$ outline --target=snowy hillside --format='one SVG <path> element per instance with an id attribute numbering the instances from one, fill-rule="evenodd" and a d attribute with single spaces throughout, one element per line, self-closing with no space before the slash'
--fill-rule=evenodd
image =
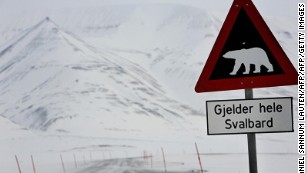
<path id="1" fill-rule="evenodd" d="M 70 131 L 79 132 L 79 127 L 86 127 L 81 124 L 91 124 L 91 130 L 139 130 L 148 127 L 146 121 L 160 121 L 164 124 L 172 124 L 176 122 L 176 126 L 186 122 L 189 115 L 201 115 L 187 106 L 169 98 L 154 78 L 149 75 L 144 69 L 122 58 L 107 52 L 100 53 L 79 39 L 63 31 L 51 19 L 47 18 L 28 30 L 3 48 L 1 54 L 1 99 L 1 115 L 27 128 L 45 130 L 51 129 L 59 131 Z M 133 125 L 129 122 L 134 119 Z"/>

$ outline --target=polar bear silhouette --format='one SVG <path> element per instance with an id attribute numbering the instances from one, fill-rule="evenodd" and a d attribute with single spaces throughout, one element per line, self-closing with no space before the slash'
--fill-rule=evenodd
<path id="1" fill-rule="evenodd" d="M 255 47 L 253 48 L 246 49 L 244 48 L 239 50 L 229 51 L 223 55 L 224 58 L 229 59 L 235 59 L 235 64 L 233 70 L 230 74 L 231 75 L 236 75 L 238 72 L 242 64 L 245 66 L 245 72 L 242 73 L 244 74 L 249 74 L 250 72 L 250 65 L 253 64 L 255 65 L 255 69 L 254 73 L 260 73 L 262 65 L 266 67 L 268 70 L 268 72 L 274 72 L 272 64 L 270 63 L 268 57 L 266 53 L 262 48 Z"/>

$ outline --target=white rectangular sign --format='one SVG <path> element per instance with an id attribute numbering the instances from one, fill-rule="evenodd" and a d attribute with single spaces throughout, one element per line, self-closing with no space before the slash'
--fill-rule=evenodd
<path id="1" fill-rule="evenodd" d="M 265 98 L 248 100 L 242 99 L 235 100 L 215 101 L 206 101 L 207 110 L 206 108 L 207 116 L 207 131 L 208 135 L 229 134 L 257 133 L 287 132 L 293 132 L 293 112 L 292 97 L 283 97 L 281 98 Z"/>

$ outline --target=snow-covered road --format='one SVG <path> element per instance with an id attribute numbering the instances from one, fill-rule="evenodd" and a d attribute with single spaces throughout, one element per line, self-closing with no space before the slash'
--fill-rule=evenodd
<path id="1" fill-rule="evenodd" d="M 164 165 L 161 158 L 152 158 L 153 162 L 149 157 L 146 161 L 142 156 L 137 158 L 128 158 L 114 159 L 104 160 L 92 162 L 77 169 L 73 170 L 68 173 L 165 173 Z M 248 155 L 246 154 L 232 153 L 234 154 L 224 154 L 205 154 L 201 155 L 204 173 L 217 173 L 228 172 L 243 173 L 248 171 Z M 281 153 L 271 154 L 267 154 L 263 153 L 258 155 L 259 160 L 258 165 L 259 172 L 272 173 L 288 173 L 294 171 L 295 159 L 297 156 L 294 154 L 285 154 Z M 200 173 L 200 171 L 195 158 L 195 155 L 184 155 L 187 157 L 179 156 L 173 157 L 170 161 L 166 161 L 167 173 Z M 174 162 L 175 158 L 177 158 L 178 162 Z M 290 167 L 288 165 L 294 165 Z M 283 164 L 279 163 L 283 162 Z"/>
<path id="2" fill-rule="evenodd" d="M 74 171 L 69 173 L 85 173 L 83 172 L 90 173 L 141 173 L 164 173 L 165 171 L 161 162 L 159 165 L 163 167 L 156 167 L 155 169 L 151 168 L 151 165 L 149 160 L 144 162 L 143 158 L 128 158 L 126 159 L 112 159 L 108 160 L 96 161 L 86 166 Z M 192 173 L 190 172 L 196 173 L 201 171 L 198 170 L 188 170 L 184 171 L 166 171 L 169 173 Z M 178 164 L 179 165 L 183 163 L 172 163 L 174 164 Z"/>

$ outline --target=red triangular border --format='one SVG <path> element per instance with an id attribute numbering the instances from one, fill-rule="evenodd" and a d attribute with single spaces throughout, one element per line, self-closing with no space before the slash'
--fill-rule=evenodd
<path id="1" fill-rule="evenodd" d="M 195 91 L 199 93 L 201 92 L 220 91 L 226 90 L 245 89 L 267 87 L 279 86 L 288 85 L 296 85 L 298 81 L 298 74 L 296 70 L 265 22 L 251 0 L 234 0 L 234 1 L 224 23 L 209 56 L 207 61 L 195 87 Z M 247 77 L 241 78 L 236 78 L 213 80 L 209 79 L 226 42 L 240 11 L 243 8 L 253 24 L 254 24 L 255 28 L 259 33 L 267 46 L 284 72 L 284 74 L 278 74 L 262 76 Z"/>

